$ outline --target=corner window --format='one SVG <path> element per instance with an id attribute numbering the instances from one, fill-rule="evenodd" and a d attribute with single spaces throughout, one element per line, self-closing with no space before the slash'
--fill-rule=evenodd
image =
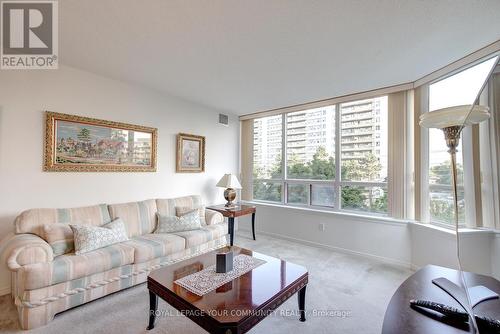
<path id="1" fill-rule="evenodd" d="M 428 182 L 429 190 L 429 196 L 428 200 L 430 217 L 431 222 L 450 225 L 454 223 L 454 202 L 452 188 L 450 158 L 445 144 L 443 132 L 437 129 L 429 129 L 429 156 L 429 178 Z M 474 103 L 492 66 L 492 62 L 497 60 L 493 58 L 429 85 L 429 112 L 443 108 Z M 457 153 L 457 184 L 459 211 L 459 224 L 463 225 L 465 221 L 465 209 L 464 168 L 463 135 Z"/>

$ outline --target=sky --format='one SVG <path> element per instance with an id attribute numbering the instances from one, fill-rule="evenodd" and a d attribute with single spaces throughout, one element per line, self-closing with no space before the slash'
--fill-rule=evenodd
<path id="1" fill-rule="evenodd" d="M 498 56 L 497 56 L 456 74 L 430 85 L 429 90 L 429 109 L 431 112 L 442 108 L 461 105 L 473 104 L 480 92 L 492 69 L 498 61 Z M 437 129 L 430 129 L 429 134 L 430 165 L 433 166 L 449 160 L 449 156 L 442 131 Z M 462 163 L 462 154 L 457 154 L 457 162 Z M 459 152 L 463 151 L 460 143 Z"/>

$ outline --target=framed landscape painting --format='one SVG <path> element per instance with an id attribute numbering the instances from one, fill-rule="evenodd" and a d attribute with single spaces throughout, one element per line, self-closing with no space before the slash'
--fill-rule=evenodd
<path id="1" fill-rule="evenodd" d="M 206 137 L 182 133 L 177 134 L 176 172 L 184 173 L 191 173 L 204 172 L 205 166 L 205 138 Z"/>
<path id="2" fill-rule="evenodd" d="M 79 172 L 155 172 L 157 159 L 157 129 L 148 127 L 102 120 L 52 112 L 46 112 L 46 127 L 44 165 L 44 171 Z"/>

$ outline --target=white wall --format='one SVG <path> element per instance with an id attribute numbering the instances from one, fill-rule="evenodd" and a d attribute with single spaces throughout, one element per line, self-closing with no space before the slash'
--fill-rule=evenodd
<path id="1" fill-rule="evenodd" d="M 453 268 L 458 268 L 457 252 L 455 235 L 449 230 L 423 224 L 400 222 L 389 219 L 364 217 L 356 215 L 312 211 L 306 209 L 285 207 L 274 205 L 257 203 L 256 226 L 257 236 L 261 233 L 353 254 L 357 254 L 386 262 L 403 265 L 410 268 L 417 269 L 428 264 L 433 264 Z M 462 266 L 465 270 L 493 276 L 500 278 L 500 235 L 490 231 L 468 231 L 460 234 Z M 251 221 L 249 216 L 240 217 L 238 224 L 240 230 L 251 231 Z M 325 232 L 318 229 L 321 223 L 325 223 Z"/>
<path id="2" fill-rule="evenodd" d="M 324 247 L 350 253 L 358 254 L 401 265 L 410 266 L 411 256 L 411 240 L 410 231 L 407 224 L 403 222 L 396 222 L 389 219 L 383 221 L 372 218 L 346 214 L 339 214 L 328 212 L 320 212 L 297 208 L 283 207 L 265 204 L 257 204 L 256 225 L 257 234 L 264 233 Z M 248 215 L 239 219 L 239 228 L 243 230 L 251 230 L 251 221 Z M 321 231 L 319 227 L 321 223 L 325 223 L 325 231 Z"/>
<path id="3" fill-rule="evenodd" d="M 500 232 L 497 232 L 494 237 L 492 241 L 491 254 L 491 259 L 492 275 L 499 280 L 500 280 Z"/>
<path id="4" fill-rule="evenodd" d="M 412 236 L 412 265 L 417 268 L 429 264 L 439 265 L 454 268 L 458 268 L 458 264 L 456 236 L 452 231 L 429 226 L 424 224 L 411 224 Z M 493 231 L 470 231 L 460 232 L 460 254 L 462 266 L 464 270 L 482 274 L 491 275 L 492 271 L 491 263 L 492 257 L 492 249 Z"/>
<path id="5" fill-rule="evenodd" d="M 140 200 L 161 197 L 171 197 L 192 194 L 202 194 L 206 203 L 223 202 L 223 197 L 215 184 L 222 174 L 238 171 L 238 149 L 239 123 L 236 117 L 231 117 L 229 127 L 218 124 L 218 112 L 161 93 L 71 68 L 62 66 L 59 70 L 0 71 L 0 239 L 4 238 L 12 229 L 14 218 L 23 210 L 36 207 L 69 207 Z M 48 173 L 42 171 L 45 110 L 155 127 L 158 127 L 158 173 Z M 206 172 L 197 174 L 175 174 L 175 137 L 177 132 L 183 132 L 206 136 Z M 5 261 L 1 258 L 0 271 L 0 292 L 9 286 L 9 275 L 5 268 Z"/>

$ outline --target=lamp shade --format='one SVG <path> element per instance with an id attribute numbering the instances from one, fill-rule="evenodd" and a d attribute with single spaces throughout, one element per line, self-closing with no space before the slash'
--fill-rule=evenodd
<path id="1" fill-rule="evenodd" d="M 232 174 L 225 174 L 219 181 L 216 185 L 218 187 L 226 188 L 241 189 L 242 187 L 238 180 L 236 176 Z"/>
<path id="2" fill-rule="evenodd" d="M 454 126 L 468 125 L 480 123 L 490 117 L 488 106 L 474 105 L 460 105 L 436 110 L 431 112 L 428 112 L 420 116 L 420 126 L 427 128 L 436 128 L 441 129 Z"/>

